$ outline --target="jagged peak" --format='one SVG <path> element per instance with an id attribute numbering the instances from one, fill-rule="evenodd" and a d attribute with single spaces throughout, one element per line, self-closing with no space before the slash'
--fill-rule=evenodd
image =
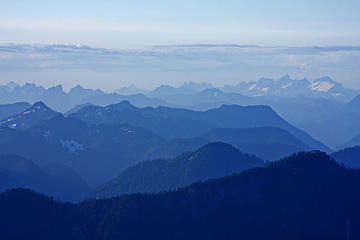
<path id="1" fill-rule="evenodd" d="M 62 84 L 58 84 L 58 85 L 50 87 L 51 88 L 48 88 L 49 91 L 58 92 L 63 92 L 63 89 Z"/>

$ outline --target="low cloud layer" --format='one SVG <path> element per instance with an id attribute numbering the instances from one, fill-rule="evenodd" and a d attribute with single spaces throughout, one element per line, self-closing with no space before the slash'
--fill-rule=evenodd
<path id="1" fill-rule="evenodd" d="M 12 80 L 20 82 L 25 81 L 37 82 L 46 85 L 46 81 L 54 82 L 59 81 L 70 87 L 80 82 L 86 82 L 86 85 L 94 87 L 110 88 L 127 85 L 134 83 L 139 86 L 150 87 L 160 84 L 167 84 L 176 85 L 186 81 L 207 81 L 217 85 L 221 85 L 243 81 L 249 81 L 264 76 L 277 78 L 286 73 L 298 78 L 306 77 L 311 78 L 327 75 L 349 87 L 358 88 L 360 72 L 360 46 L 316 46 L 304 47 L 272 46 L 268 47 L 253 45 L 221 44 L 171 45 L 164 45 L 138 49 L 116 49 L 96 48 L 80 45 L 50 45 L 9 44 L 0 46 L 0 70 L 3 74 L 0 78 L 1 82 Z M 60 74 L 63 80 L 58 79 Z M 28 72 L 32 74 L 24 74 Z"/>

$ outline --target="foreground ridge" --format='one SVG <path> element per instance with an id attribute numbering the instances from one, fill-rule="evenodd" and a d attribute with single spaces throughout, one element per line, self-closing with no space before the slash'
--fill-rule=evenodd
<path id="1" fill-rule="evenodd" d="M 49 198 L 24 189 L 11 190 L 0 195 L 1 223 L 3 227 L 0 231 L 1 235 L 21 239 L 31 236 L 37 239 L 60 239 L 64 237 L 68 239 L 141 239 L 148 237 L 159 239 L 218 239 L 222 238 L 233 239 L 344 239 L 348 233 L 349 239 L 357 239 L 360 235 L 360 208 L 358 204 L 360 197 L 360 171 L 347 169 L 333 161 L 327 154 L 317 151 L 299 153 L 270 164 L 263 168 L 254 168 L 238 174 L 201 183 L 196 183 L 175 191 L 165 192 L 158 194 L 135 194 L 100 200 L 90 200 L 74 205 L 55 202 Z M 41 231 L 42 226 L 50 226 L 51 231 Z M 22 231 L 15 231 L 13 227 L 21 227 Z M 19 221 L 20 214 L 23 220 Z"/>

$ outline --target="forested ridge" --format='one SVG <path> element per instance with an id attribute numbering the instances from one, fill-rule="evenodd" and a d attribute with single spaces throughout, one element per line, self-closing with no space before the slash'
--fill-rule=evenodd
<path id="1" fill-rule="evenodd" d="M 21 239 L 56 239 L 143 239 L 149 236 L 159 239 L 331 239 L 360 239 L 360 208 L 358 204 L 360 197 L 360 174 L 358 170 L 349 169 L 336 163 L 325 153 L 315 151 L 299 153 L 272 163 L 265 167 L 252 168 L 239 174 L 235 174 L 222 178 L 196 183 L 174 191 L 162 192 L 158 194 L 132 194 L 108 199 L 96 200 L 92 199 L 75 205 L 58 202 L 39 194 L 23 189 L 10 190 L 0 195 L 1 217 L 1 234 L 10 238 Z"/>

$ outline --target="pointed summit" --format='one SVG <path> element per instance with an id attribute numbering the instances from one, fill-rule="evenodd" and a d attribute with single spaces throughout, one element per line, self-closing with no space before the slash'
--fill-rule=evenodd
<path id="1" fill-rule="evenodd" d="M 287 84 L 292 81 L 293 81 L 290 76 L 289 74 L 286 74 L 280 78 L 279 81 L 280 85 Z"/>
<path id="2" fill-rule="evenodd" d="M 288 74 L 286 74 L 280 78 L 280 81 L 286 81 L 291 80 L 290 75 Z"/>

